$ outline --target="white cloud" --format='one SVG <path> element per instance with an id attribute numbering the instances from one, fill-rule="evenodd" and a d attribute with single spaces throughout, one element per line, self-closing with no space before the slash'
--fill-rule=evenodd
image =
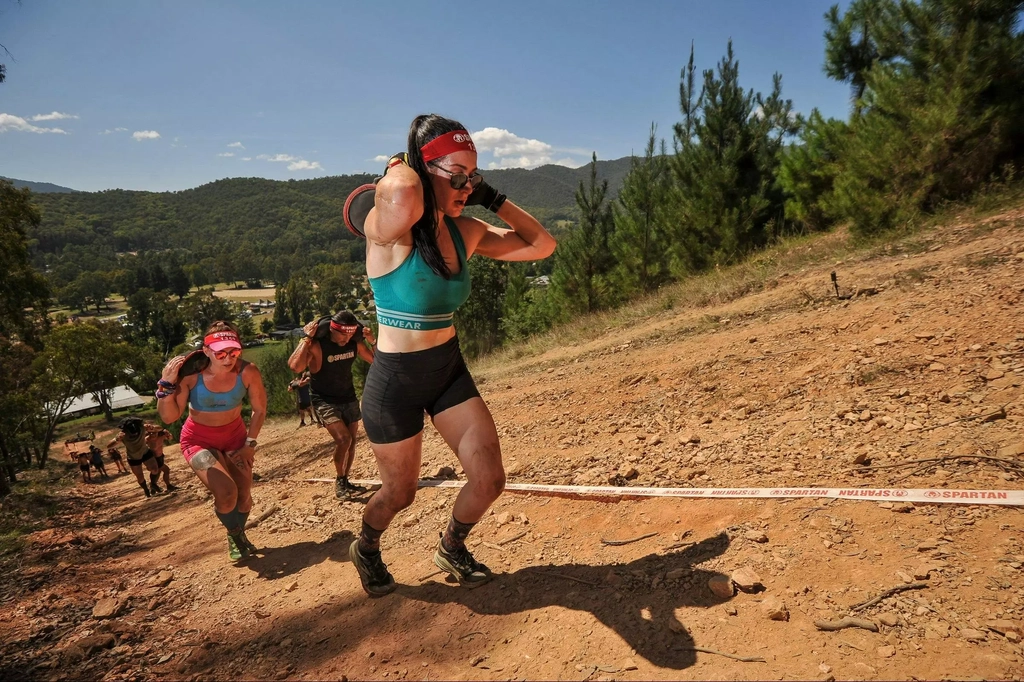
<path id="1" fill-rule="evenodd" d="M 122 127 L 118 127 L 114 129 L 107 129 L 97 134 L 108 135 L 117 132 L 125 132 L 128 130 Z"/>
<path id="2" fill-rule="evenodd" d="M 49 114 L 39 114 L 32 116 L 30 120 L 36 122 L 69 119 L 77 119 L 81 118 L 77 115 L 68 114 L 54 111 Z"/>
<path id="3" fill-rule="evenodd" d="M 375 162 L 379 163 L 383 163 L 387 162 L 390 157 L 386 155 L 378 155 L 371 159 Z"/>
<path id="4" fill-rule="evenodd" d="M 273 162 L 291 162 L 298 161 L 298 158 L 287 154 L 278 154 L 274 155 L 260 154 L 256 158 Z"/>
<path id="5" fill-rule="evenodd" d="M 61 128 L 46 128 L 33 125 L 23 118 L 13 115 L 4 113 L 0 113 L 0 133 L 11 131 L 20 132 L 28 132 L 40 134 L 46 133 L 63 134 L 69 134 Z"/>
<path id="6" fill-rule="evenodd" d="M 493 169 L 516 168 L 530 168 L 548 164 L 554 164 L 577 168 L 585 163 L 571 158 L 554 159 L 553 154 L 557 151 L 569 151 L 564 149 L 560 150 L 543 141 L 521 137 L 507 130 L 489 127 L 471 134 L 479 152 L 492 152 L 496 160 L 488 163 L 488 168 Z"/>
<path id="7" fill-rule="evenodd" d="M 147 130 L 145 131 L 137 131 L 132 134 L 132 137 L 137 141 L 141 141 L 145 139 L 156 139 L 160 138 L 160 134 L 157 131 Z"/>
<path id="8" fill-rule="evenodd" d="M 308 170 L 323 170 L 323 168 L 319 162 L 311 162 L 301 159 L 291 163 L 287 167 L 289 171 Z"/>
<path id="9" fill-rule="evenodd" d="M 244 161 L 251 161 L 252 159 L 252 157 L 241 157 L 241 160 Z"/>
<path id="10" fill-rule="evenodd" d="M 217 156 L 220 157 L 233 157 L 236 155 L 232 152 L 225 152 L 223 153 L 218 153 Z"/>
<path id="11" fill-rule="evenodd" d="M 261 154 L 256 157 L 257 159 L 275 162 L 288 163 L 287 169 L 291 171 L 312 170 L 324 170 L 320 163 L 316 161 L 311 162 L 304 159 L 287 154 L 274 154 L 276 155 Z"/>
<path id="12" fill-rule="evenodd" d="M 244 150 L 245 149 L 244 145 L 240 142 L 233 142 L 235 143 L 228 144 L 227 147 L 232 148 L 242 149 Z"/>

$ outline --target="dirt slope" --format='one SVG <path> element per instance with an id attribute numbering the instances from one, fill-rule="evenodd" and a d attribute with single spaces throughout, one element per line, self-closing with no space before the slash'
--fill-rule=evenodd
<path id="1" fill-rule="evenodd" d="M 359 526 L 360 504 L 337 504 L 329 486 L 301 480 L 332 475 L 326 433 L 286 420 L 267 424 L 258 455 L 254 517 L 275 510 L 248 535 L 266 551 L 260 557 L 232 566 L 208 498 L 172 447 L 168 459 L 181 492 L 145 500 L 126 475 L 107 483 L 73 488 L 55 527 L 37 532 L 0 587 L 0 672 L 49 679 L 361 678 L 388 679 L 856 679 L 1021 678 L 1024 607 L 1022 515 L 1017 508 L 810 500 L 582 499 L 505 494 L 470 537 L 474 552 L 501 576 L 472 592 L 445 583 L 434 573 L 431 556 L 455 491 L 426 488 L 383 538 L 385 557 L 401 587 L 386 599 L 370 600 L 363 593 L 345 552 Z M 948 225 L 884 254 L 781 275 L 762 291 L 711 309 L 665 311 L 648 322 L 476 374 L 499 426 L 510 482 L 688 487 L 807 486 L 1020 489 L 1024 449 L 1024 305 L 1024 210 L 1014 209 L 978 224 Z M 819 631 L 813 621 L 841 618 L 857 603 L 911 581 L 926 583 L 857 612 L 880 630 Z M 763 591 L 715 597 L 708 580 L 746 567 L 759 576 Z M 422 474 L 457 463 L 428 426 Z M 367 443 L 360 439 L 354 474 L 361 479 L 376 475 Z M 829 295 L 832 268 L 848 292 L 862 293 L 842 302 Z M 935 457 L 941 461 L 854 471 L 857 458 L 876 467 Z M 745 663 L 695 648 L 763 659 Z M 628 545 L 606 546 L 602 539 L 624 540 L 657 533 Z M 113 617 L 93 618 L 96 605 L 113 607 Z"/>

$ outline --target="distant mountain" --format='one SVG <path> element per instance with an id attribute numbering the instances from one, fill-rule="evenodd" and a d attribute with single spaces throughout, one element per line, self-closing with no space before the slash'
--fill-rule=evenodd
<path id="1" fill-rule="evenodd" d="M 51 183 L 27 181 L 0 176 L 0 179 L 5 179 L 11 181 L 17 189 L 26 187 L 36 193 L 69 193 L 78 191 L 73 189 L 56 185 Z"/>
<path id="2" fill-rule="evenodd" d="M 121 267 L 118 254 L 129 252 L 142 254 L 175 251 L 182 265 L 193 265 L 223 273 L 233 266 L 240 279 L 286 280 L 289 272 L 321 263 L 363 263 L 364 245 L 345 229 L 341 210 L 351 190 L 374 179 L 369 173 L 302 180 L 279 181 L 262 178 L 229 178 L 177 192 L 151 192 L 114 189 L 97 192 L 79 192 L 42 183 L 25 184 L 56 188 L 42 191 L 32 198 L 40 210 L 41 224 L 28 232 L 36 268 L 46 271 L 56 286 L 63 286 L 85 271 L 115 272 Z M 590 164 L 575 169 L 552 165 L 531 169 L 483 170 L 488 183 L 529 211 L 558 238 L 565 231 L 565 221 L 576 221 L 578 214 L 574 195 L 581 182 L 589 184 Z M 609 182 L 609 199 L 615 198 L 630 167 L 630 158 L 597 162 L 598 178 Z M 494 216 L 475 206 L 469 213 L 494 222 Z"/>

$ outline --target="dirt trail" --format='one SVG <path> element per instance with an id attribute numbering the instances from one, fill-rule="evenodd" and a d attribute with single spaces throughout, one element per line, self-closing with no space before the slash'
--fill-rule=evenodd
<path id="1" fill-rule="evenodd" d="M 817 500 L 596 500 L 505 494 L 470 537 L 475 554 L 501 576 L 472 592 L 447 584 L 435 575 L 431 557 L 456 492 L 426 488 L 383 538 L 384 553 L 400 588 L 391 596 L 371 601 L 363 593 L 345 552 L 359 524 L 361 505 L 334 501 L 330 485 L 299 481 L 332 475 L 326 433 L 282 420 L 269 423 L 260 439 L 253 517 L 275 510 L 248 535 L 266 551 L 241 565 L 231 565 L 208 499 L 172 446 L 167 456 L 180 492 L 144 500 L 129 476 L 72 490 L 53 528 L 38 531 L 0 588 L 0 673 L 49 679 L 352 678 L 395 679 L 927 679 L 971 677 L 1021 679 L 1024 614 L 1022 512 L 1015 508 Z M 692 487 L 809 486 L 1020 489 L 1024 459 L 1024 210 L 1014 209 L 978 224 L 942 227 L 884 255 L 813 267 L 779 277 L 762 291 L 713 308 L 665 312 L 648 323 L 478 373 L 479 385 L 497 420 L 511 482 Z M 850 607 L 895 586 L 919 581 L 927 587 L 903 591 L 857 613 L 880 630 L 819 631 L 813 622 L 846 616 Z M 744 567 L 757 574 L 763 590 L 718 598 L 708 585 Z M 428 426 L 422 475 L 458 464 Z M 354 475 L 376 476 L 367 443 L 360 439 Z M 832 268 L 855 297 L 841 302 L 830 296 Z M 877 466 L 942 457 L 923 464 L 856 471 L 855 461 Z M 631 544 L 607 547 L 600 540 L 652 535 Z M 764 659 L 744 663 L 695 648 Z M 111 607 L 113 617 L 94 618 L 96 607 Z"/>

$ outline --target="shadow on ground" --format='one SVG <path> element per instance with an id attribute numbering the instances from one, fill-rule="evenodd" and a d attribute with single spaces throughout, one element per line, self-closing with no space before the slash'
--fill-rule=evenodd
<path id="1" fill-rule="evenodd" d="M 351 653 L 363 639 L 387 642 L 392 660 L 463 645 L 452 641 L 452 624 L 466 617 L 466 611 L 483 616 L 508 616 L 555 606 L 589 613 L 623 639 L 640 656 L 656 666 L 680 671 L 695 664 L 694 641 L 683 623 L 679 623 L 674 610 L 683 607 L 710 608 L 725 601 L 711 595 L 706 586 L 708 580 L 719 573 L 698 568 L 700 564 L 723 554 L 730 544 L 724 532 L 667 555 L 650 554 L 631 562 L 599 565 L 570 564 L 534 566 L 495 576 L 494 580 L 474 590 L 438 583 L 399 586 L 394 594 L 373 601 L 360 592 L 293 616 L 281 617 L 261 625 L 250 637 L 189 659 L 188 669 L 178 672 L 225 675 L 236 671 L 222 662 L 244 657 L 244 652 L 278 646 L 284 637 L 297 637 L 320 646 L 306 646 L 296 661 L 298 670 L 310 670 Z M 280 548 L 253 562 L 251 568 L 263 577 L 278 578 L 325 559 L 344 561 L 343 551 L 346 546 L 345 532 L 322 543 L 300 543 Z M 675 570 L 689 577 L 691 588 L 651 588 L 651 577 Z M 249 674 L 258 676 L 275 672 L 248 669 Z M 393 633 L 402 631 L 409 635 L 396 640 Z"/>

